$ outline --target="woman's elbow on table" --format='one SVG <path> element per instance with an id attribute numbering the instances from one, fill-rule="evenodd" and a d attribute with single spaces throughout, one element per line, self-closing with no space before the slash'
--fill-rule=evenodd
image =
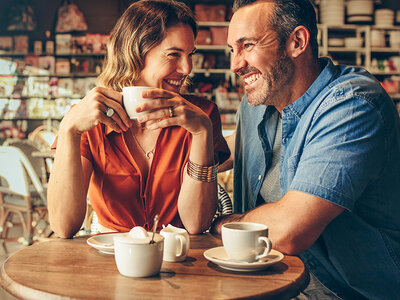
<path id="1" fill-rule="evenodd" d="M 77 230 L 74 226 L 66 224 L 58 225 L 50 221 L 50 225 L 53 231 L 58 237 L 67 239 L 70 238 L 71 238 L 78 232 L 79 228 Z"/>

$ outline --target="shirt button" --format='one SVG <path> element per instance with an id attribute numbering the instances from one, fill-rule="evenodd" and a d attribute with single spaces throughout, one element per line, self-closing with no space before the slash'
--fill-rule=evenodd
<path id="1" fill-rule="evenodd" d="M 262 176 L 260 174 L 258 177 L 258 180 L 261 180 L 262 178 Z"/>

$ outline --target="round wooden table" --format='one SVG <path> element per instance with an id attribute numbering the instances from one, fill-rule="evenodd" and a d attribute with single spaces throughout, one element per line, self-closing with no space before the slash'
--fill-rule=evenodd
<path id="1" fill-rule="evenodd" d="M 115 264 L 114 256 L 102 253 L 86 244 L 88 236 L 84 236 L 71 239 L 57 239 L 35 244 L 17 252 L 7 259 L 1 268 L 1 284 L 9 292 L 20 299 L 163 299 L 177 299 L 181 298 L 212 299 L 252 298 L 273 299 L 288 299 L 297 295 L 305 286 L 308 279 L 308 274 L 302 261 L 298 257 L 287 256 L 281 261 L 262 271 L 250 272 L 238 272 L 225 270 L 204 258 L 203 252 L 207 249 L 221 245 L 221 239 L 210 234 L 191 235 L 191 246 L 186 261 L 179 263 L 163 262 L 161 271 L 159 275 L 147 278 L 130 278 L 120 275 Z"/>

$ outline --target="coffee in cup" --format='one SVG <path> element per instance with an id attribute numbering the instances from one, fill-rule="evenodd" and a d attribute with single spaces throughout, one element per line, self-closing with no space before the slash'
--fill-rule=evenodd
<path id="1" fill-rule="evenodd" d="M 266 257 L 272 248 L 271 242 L 268 238 L 268 227 L 264 224 L 245 222 L 233 222 L 229 223 L 222 224 L 222 240 L 224 248 L 228 255 L 233 261 L 246 262 L 254 262 Z"/>
<path id="2" fill-rule="evenodd" d="M 122 91 L 123 97 L 123 104 L 126 111 L 128 115 L 131 119 L 136 119 L 140 115 L 144 113 L 142 112 L 138 113 L 137 111 L 136 113 L 136 106 L 142 103 L 153 99 L 149 98 L 143 98 L 142 96 L 142 92 L 146 90 L 150 90 L 155 88 L 150 87 L 140 86 L 130 86 L 128 87 L 124 87 Z"/>

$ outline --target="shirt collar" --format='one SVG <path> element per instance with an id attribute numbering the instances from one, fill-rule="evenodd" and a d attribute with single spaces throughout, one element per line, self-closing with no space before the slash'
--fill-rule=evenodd
<path id="1" fill-rule="evenodd" d="M 313 101 L 318 94 L 330 83 L 335 76 L 338 71 L 337 68 L 329 58 L 320 58 L 319 61 L 320 65 L 323 69 L 317 78 L 303 95 L 296 100 L 292 103 L 283 109 L 283 113 L 287 116 L 294 115 L 300 118 L 304 112 Z"/>
<path id="2" fill-rule="evenodd" d="M 110 127 L 106 125 L 104 125 L 105 127 L 105 135 L 107 135 L 113 132 L 117 133 L 118 132 L 114 130 Z"/>

